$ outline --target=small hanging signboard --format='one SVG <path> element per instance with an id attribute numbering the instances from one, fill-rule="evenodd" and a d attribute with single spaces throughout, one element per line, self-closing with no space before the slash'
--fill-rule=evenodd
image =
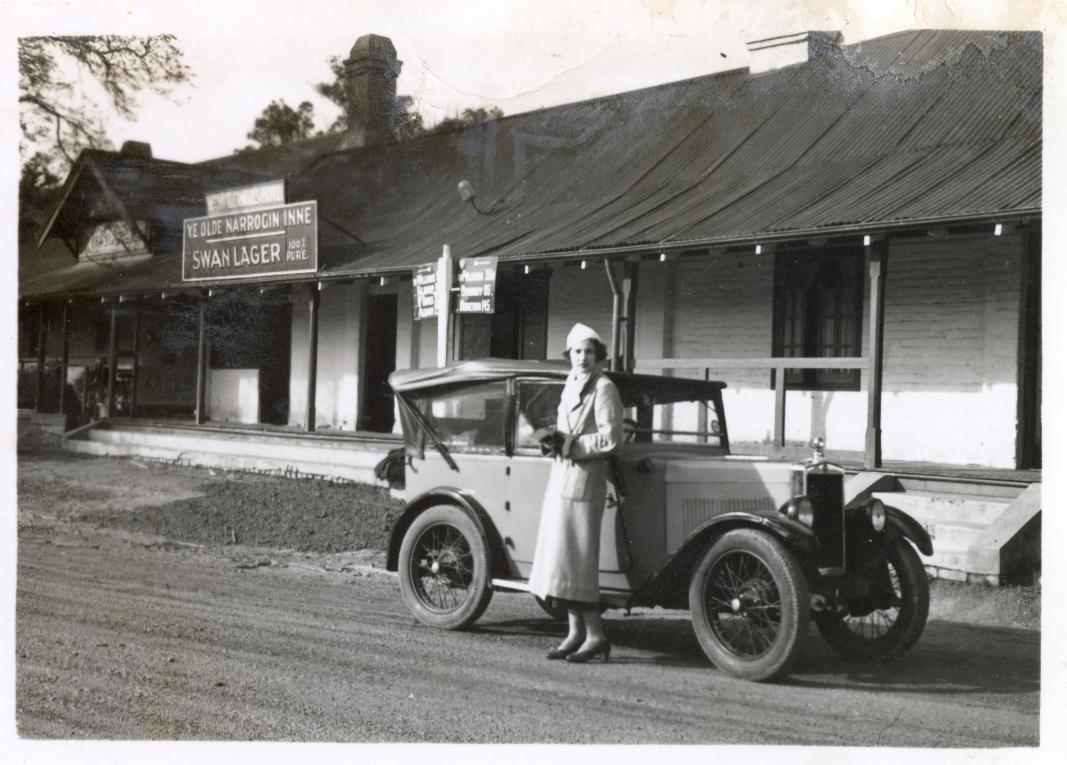
<path id="1" fill-rule="evenodd" d="M 459 293 L 457 313 L 492 314 L 495 310 L 495 288 L 498 256 L 481 256 L 459 259 Z"/>
<path id="2" fill-rule="evenodd" d="M 414 292 L 414 320 L 420 320 L 437 316 L 436 294 L 437 286 L 437 275 L 438 267 L 436 262 L 418 266 L 415 271 L 413 280 Z"/>

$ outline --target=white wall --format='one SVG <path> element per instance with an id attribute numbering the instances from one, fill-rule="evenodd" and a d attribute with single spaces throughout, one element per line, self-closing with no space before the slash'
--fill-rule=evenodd
<path id="1" fill-rule="evenodd" d="M 612 296 L 603 264 L 590 262 L 586 270 L 582 270 L 576 265 L 553 264 L 549 288 L 548 328 L 546 352 L 549 359 L 562 359 L 567 334 L 576 322 L 581 322 L 595 329 L 606 344 L 610 345 L 611 330 Z"/>
<path id="2" fill-rule="evenodd" d="M 330 285 L 320 293 L 317 378 L 316 385 L 316 429 L 355 430 L 357 422 L 358 390 L 360 367 L 360 329 L 364 306 L 365 283 Z M 290 425 L 306 427 L 308 356 L 308 291 L 294 292 L 290 386 Z"/>
<path id="3" fill-rule="evenodd" d="M 882 424 L 883 457 L 888 460 L 908 460 L 1013 467 L 1015 454 L 1019 300 L 1022 237 L 981 235 L 940 239 L 921 238 L 893 241 L 888 258 Z M 679 261 L 673 297 L 675 315 L 670 338 L 662 342 L 663 354 L 657 352 L 656 332 L 664 327 L 660 315 L 671 300 L 670 288 L 656 283 L 656 263 L 642 263 L 638 326 L 638 363 L 658 357 L 695 358 L 765 357 L 772 353 L 773 256 L 704 255 Z M 830 449 L 863 451 L 867 414 L 867 375 L 863 372 L 860 391 L 795 391 L 787 394 L 786 440 L 804 444 L 815 436 L 824 436 Z M 769 444 L 773 436 L 774 393 L 766 370 L 721 370 L 711 375 L 727 383 L 724 400 L 732 442 L 743 450 L 743 443 Z M 862 352 L 866 352 L 868 305 L 865 300 Z M 684 412 L 679 411 L 674 427 L 687 428 Z M 684 370 L 677 374 L 692 377 L 699 372 Z"/>
<path id="4" fill-rule="evenodd" d="M 207 416 L 210 421 L 218 422 L 258 423 L 259 419 L 259 369 L 210 369 L 207 376 Z"/>

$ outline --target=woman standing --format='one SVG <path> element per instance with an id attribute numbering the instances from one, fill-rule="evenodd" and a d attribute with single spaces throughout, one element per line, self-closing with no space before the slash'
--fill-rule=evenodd
<path id="1" fill-rule="evenodd" d="M 604 458 L 615 451 L 621 439 L 623 410 L 619 392 L 600 368 L 607 354 L 604 343 L 593 329 L 579 322 L 568 334 L 566 356 L 573 366 L 565 384 L 557 414 L 556 431 L 545 438 L 546 448 L 556 456 L 545 495 L 529 585 L 533 594 L 567 608 L 569 630 L 564 642 L 548 653 L 548 658 L 582 663 L 601 654 L 606 662 L 611 652 L 600 615 L 598 574 L 601 520 L 605 502 L 608 465 Z"/>

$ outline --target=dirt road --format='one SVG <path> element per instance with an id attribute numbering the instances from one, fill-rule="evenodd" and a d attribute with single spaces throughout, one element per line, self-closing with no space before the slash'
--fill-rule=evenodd
<path id="1" fill-rule="evenodd" d="M 768 743 L 978 747 L 1036 745 L 1038 738 L 1039 632 L 933 620 L 914 651 L 890 665 L 864 666 L 840 660 L 813 635 L 808 655 L 785 684 L 759 685 L 728 678 L 707 663 L 685 619 L 673 614 L 610 615 L 608 628 L 616 647 L 610 663 L 580 666 L 545 661 L 542 654 L 563 634 L 527 596 L 498 594 L 473 631 L 445 633 L 416 624 L 403 607 L 396 577 L 380 569 L 380 552 L 304 553 L 232 545 L 194 546 L 71 520 L 85 510 L 130 511 L 195 495 L 199 490 L 188 469 L 135 469 L 125 461 L 89 460 L 71 463 L 45 481 L 56 461 L 30 458 L 20 464 L 16 714 L 20 735 L 33 738 L 210 739 L 429 742 Z"/>

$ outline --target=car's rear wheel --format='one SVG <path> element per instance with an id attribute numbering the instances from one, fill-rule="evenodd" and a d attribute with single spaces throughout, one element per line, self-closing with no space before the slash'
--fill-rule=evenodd
<path id="1" fill-rule="evenodd" d="M 416 517 L 404 535 L 399 554 L 399 570 L 402 594 L 408 609 L 422 622 L 441 629 L 459 629 L 472 624 L 484 611 L 492 597 L 489 560 L 486 543 L 474 521 L 460 509 L 453 506 L 444 505 L 431 507 Z"/>
<path id="2" fill-rule="evenodd" d="M 910 544 L 903 539 L 896 539 L 888 548 L 885 564 L 871 576 L 868 585 L 869 593 L 866 597 L 853 599 L 847 603 L 849 610 L 845 613 L 829 610 L 816 615 L 816 626 L 828 643 L 844 656 L 856 659 L 874 659 L 901 655 L 913 646 L 924 630 L 929 610 L 929 584 L 923 564 Z"/>
<path id="3" fill-rule="evenodd" d="M 786 673 L 802 647 L 807 631 L 810 617 L 807 584 L 799 563 L 783 544 L 768 534 L 752 529 L 738 529 L 726 533 L 712 544 L 697 565 L 689 590 L 689 603 L 695 632 L 704 651 L 715 665 L 734 676 L 757 681 L 768 680 Z"/>

